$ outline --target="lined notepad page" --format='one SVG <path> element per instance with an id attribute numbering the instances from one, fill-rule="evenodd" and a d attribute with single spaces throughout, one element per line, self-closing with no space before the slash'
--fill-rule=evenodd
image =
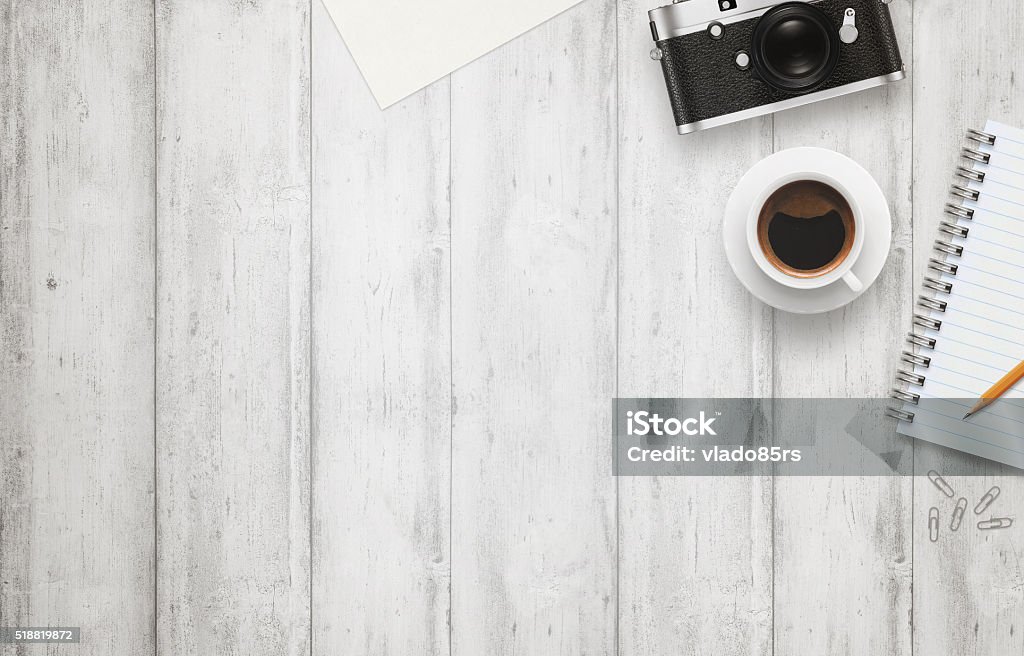
<path id="1" fill-rule="evenodd" d="M 912 390 L 921 396 L 920 404 L 905 404 L 904 411 L 915 415 L 912 423 L 900 422 L 900 433 L 1024 469 L 1024 382 L 1006 394 L 1002 399 L 966 422 L 961 418 L 984 392 L 1024 359 L 1024 131 L 989 120 L 984 131 L 996 137 L 993 145 L 971 146 L 991 155 L 988 164 L 974 163 L 972 168 L 985 174 L 983 183 L 957 182 L 980 192 L 977 201 L 964 200 L 961 206 L 975 210 L 972 219 L 957 219 L 958 224 L 970 230 L 966 238 L 942 236 L 942 240 L 964 247 L 961 257 L 948 257 L 948 263 L 958 265 L 956 276 L 930 271 L 929 275 L 953 284 L 950 294 L 936 294 L 936 300 L 947 302 L 946 312 L 916 310 L 942 322 L 939 330 L 916 331 L 936 340 L 935 350 L 922 349 L 921 355 L 932 358 L 928 367 L 916 366 L 914 372 L 926 378 L 923 387 Z"/>

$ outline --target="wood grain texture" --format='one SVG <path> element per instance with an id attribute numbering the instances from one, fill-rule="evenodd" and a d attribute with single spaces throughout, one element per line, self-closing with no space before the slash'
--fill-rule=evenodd
<path id="1" fill-rule="evenodd" d="M 449 204 L 449 88 L 446 79 L 382 112 L 375 103 L 324 7 L 317 1 L 313 13 L 313 353 L 313 650 L 313 654 L 448 654 L 451 430 Z"/>
<path id="2" fill-rule="evenodd" d="M 86 7 L 76 2 L 52 2 L 45 11 L 29 3 L 4 3 L 0 8 L 0 258 L 0 626 L 82 626 L 84 631 L 78 654 L 148 653 L 153 650 L 154 531 L 153 526 L 153 71 L 152 8 L 123 0 Z M 3 653 L 31 653 L 23 647 L 2 646 Z"/>
<path id="3" fill-rule="evenodd" d="M 309 2 L 299 1 L 203 3 L 160 0 L 156 15 L 158 276 L 157 331 L 158 649 L 164 654 L 309 654 L 309 238 Z"/>
<path id="4" fill-rule="evenodd" d="M 782 654 L 911 654 L 911 543 L 912 481 L 895 477 L 781 477 L 775 481 L 775 652 Z M 774 130 L 775 150 L 799 146 L 819 146 L 839 151 L 861 164 L 876 179 L 888 201 L 892 216 L 893 246 L 880 278 L 864 295 L 845 308 L 810 318 L 776 312 L 774 397 L 884 398 L 892 386 L 904 336 L 910 326 L 912 275 L 911 189 L 913 180 L 912 117 L 913 85 L 906 80 L 884 87 L 775 115 Z M 912 76 L 912 6 L 907 0 L 898 0 L 889 5 L 911 80 Z M 893 436 L 898 449 L 904 438 Z"/>
<path id="5" fill-rule="evenodd" d="M 659 64 L 646 57 L 652 46 L 646 14 L 650 3 L 625 0 L 618 7 L 619 117 L 619 397 L 769 396 L 771 385 L 771 311 L 744 290 L 730 268 L 722 244 L 723 209 L 732 190 L 746 169 L 771 152 L 770 119 L 759 119 L 683 137 L 677 135 Z M 648 654 L 767 655 L 771 653 L 771 480 L 763 477 L 733 478 L 636 477 L 619 479 L 619 654 L 640 656 Z"/>
<path id="6" fill-rule="evenodd" d="M 969 510 L 958 533 L 947 530 L 953 506 L 924 475 L 927 471 L 972 471 L 976 476 L 948 477 L 958 494 L 967 497 L 970 509 L 993 484 L 1001 487 L 1001 495 L 992 508 L 995 516 L 1015 516 L 1019 525 L 1024 504 L 1024 485 L 1018 471 L 921 442 L 916 446 L 915 514 L 913 523 L 914 563 L 914 653 L 1018 654 L 1024 652 L 1024 576 L 1020 562 L 1019 526 L 1003 531 L 979 532 L 975 525 L 980 518 Z M 967 4 L 945 1 L 915 3 L 915 49 L 914 148 L 917 165 L 914 195 L 915 219 L 915 283 L 920 284 L 943 211 L 967 128 L 982 129 L 989 118 L 1021 127 L 1024 104 L 1024 80 L 1020 79 L 1024 48 L 1019 36 L 1024 20 L 1024 8 L 1020 4 L 989 1 Z M 940 539 L 934 544 L 928 540 L 927 514 L 932 506 L 940 508 Z"/>
<path id="7" fill-rule="evenodd" d="M 944 501 L 922 473 L 962 463 L 963 456 L 925 444 L 914 445 L 918 479 L 612 478 L 608 433 L 611 396 L 881 396 L 888 392 L 964 131 L 990 117 L 1020 125 L 1023 8 L 1013 3 L 895 0 L 891 5 L 911 79 L 893 86 L 684 137 L 675 135 L 659 66 L 651 60 L 645 1 L 590 0 L 384 112 L 378 110 L 321 3 L 302 0 L 132 3 L 0 4 L 0 490 L 0 624 L 81 625 L 81 654 L 513 654 L 1004 654 L 1024 652 L 1024 583 L 1015 530 L 980 533 L 969 514 L 960 532 L 927 541 L 927 509 Z M 894 246 L 882 277 L 864 297 L 843 310 L 810 319 L 775 312 L 752 298 L 734 277 L 721 248 L 721 209 L 742 173 L 772 151 L 810 144 L 836 149 L 863 164 L 880 183 L 893 211 Z M 992 485 L 1001 486 L 1000 513 L 1014 516 L 1024 491 L 1013 470 L 979 462 L 976 476 L 952 480 L 972 504 Z"/>
<path id="8" fill-rule="evenodd" d="M 570 10 L 452 75 L 452 276 L 453 352 L 452 651 L 456 654 L 612 654 L 615 650 L 615 491 L 608 434 L 615 373 L 615 110 L 614 3 L 591 1 Z"/>

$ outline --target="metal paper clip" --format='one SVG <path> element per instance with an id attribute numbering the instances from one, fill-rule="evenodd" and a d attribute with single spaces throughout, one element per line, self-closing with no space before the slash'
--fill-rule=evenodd
<path id="1" fill-rule="evenodd" d="M 967 499 L 962 497 L 958 499 L 955 509 L 954 509 L 950 526 L 950 530 L 955 532 L 959 528 L 968 505 Z"/>
<path id="2" fill-rule="evenodd" d="M 932 507 L 929 511 L 929 519 L 928 523 L 929 529 L 929 537 L 931 542 L 937 542 L 938 538 L 939 524 L 939 512 L 936 507 Z"/>
<path id="3" fill-rule="evenodd" d="M 1000 489 L 998 486 L 994 486 L 988 490 L 976 506 L 974 510 L 975 514 L 980 514 L 984 512 L 1000 494 Z"/>
<path id="4" fill-rule="evenodd" d="M 935 486 L 946 496 L 950 498 L 954 498 L 955 494 L 953 489 L 943 477 L 934 470 L 930 470 L 927 474 L 928 477 Z"/>
<path id="5" fill-rule="evenodd" d="M 978 523 L 978 528 L 982 530 L 1002 529 L 1010 527 L 1013 522 L 1012 518 L 991 518 L 988 520 L 983 520 Z"/>

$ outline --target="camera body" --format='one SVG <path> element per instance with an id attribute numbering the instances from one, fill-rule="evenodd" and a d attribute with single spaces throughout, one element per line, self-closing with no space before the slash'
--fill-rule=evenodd
<path id="1" fill-rule="evenodd" d="M 650 54 L 661 62 L 678 132 L 685 134 L 879 86 L 905 78 L 903 63 L 887 4 L 882 0 L 803 0 L 778 3 L 771 0 L 684 0 L 649 11 L 651 31 L 657 47 Z"/>

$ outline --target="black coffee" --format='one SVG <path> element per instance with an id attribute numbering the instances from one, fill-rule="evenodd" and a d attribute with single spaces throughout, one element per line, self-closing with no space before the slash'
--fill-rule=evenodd
<path id="1" fill-rule="evenodd" d="M 833 209 L 823 216 L 804 218 L 795 217 L 779 212 L 770 218 L 768 226 L 768 239 L 772 249 L 780 261 L 788 266 L 801 271 L 812 271 L 825 267 L 838 257 L 846 241 L 846 230 L 842 217 Z"/>
<path id="2" fill-rule="evenodd" d="M 843 195 L 831 186 L 819 181 L 803 180 L 790 183 L 779 188 L 766 200 L 759 213 L 757 230 L 759 243 L 767 259 L 780 271 L 796 277 L 813 277 L 823 275 L 839 266 L 851 252 L 854 239 L 855 225 L 852 209 Z"/>

